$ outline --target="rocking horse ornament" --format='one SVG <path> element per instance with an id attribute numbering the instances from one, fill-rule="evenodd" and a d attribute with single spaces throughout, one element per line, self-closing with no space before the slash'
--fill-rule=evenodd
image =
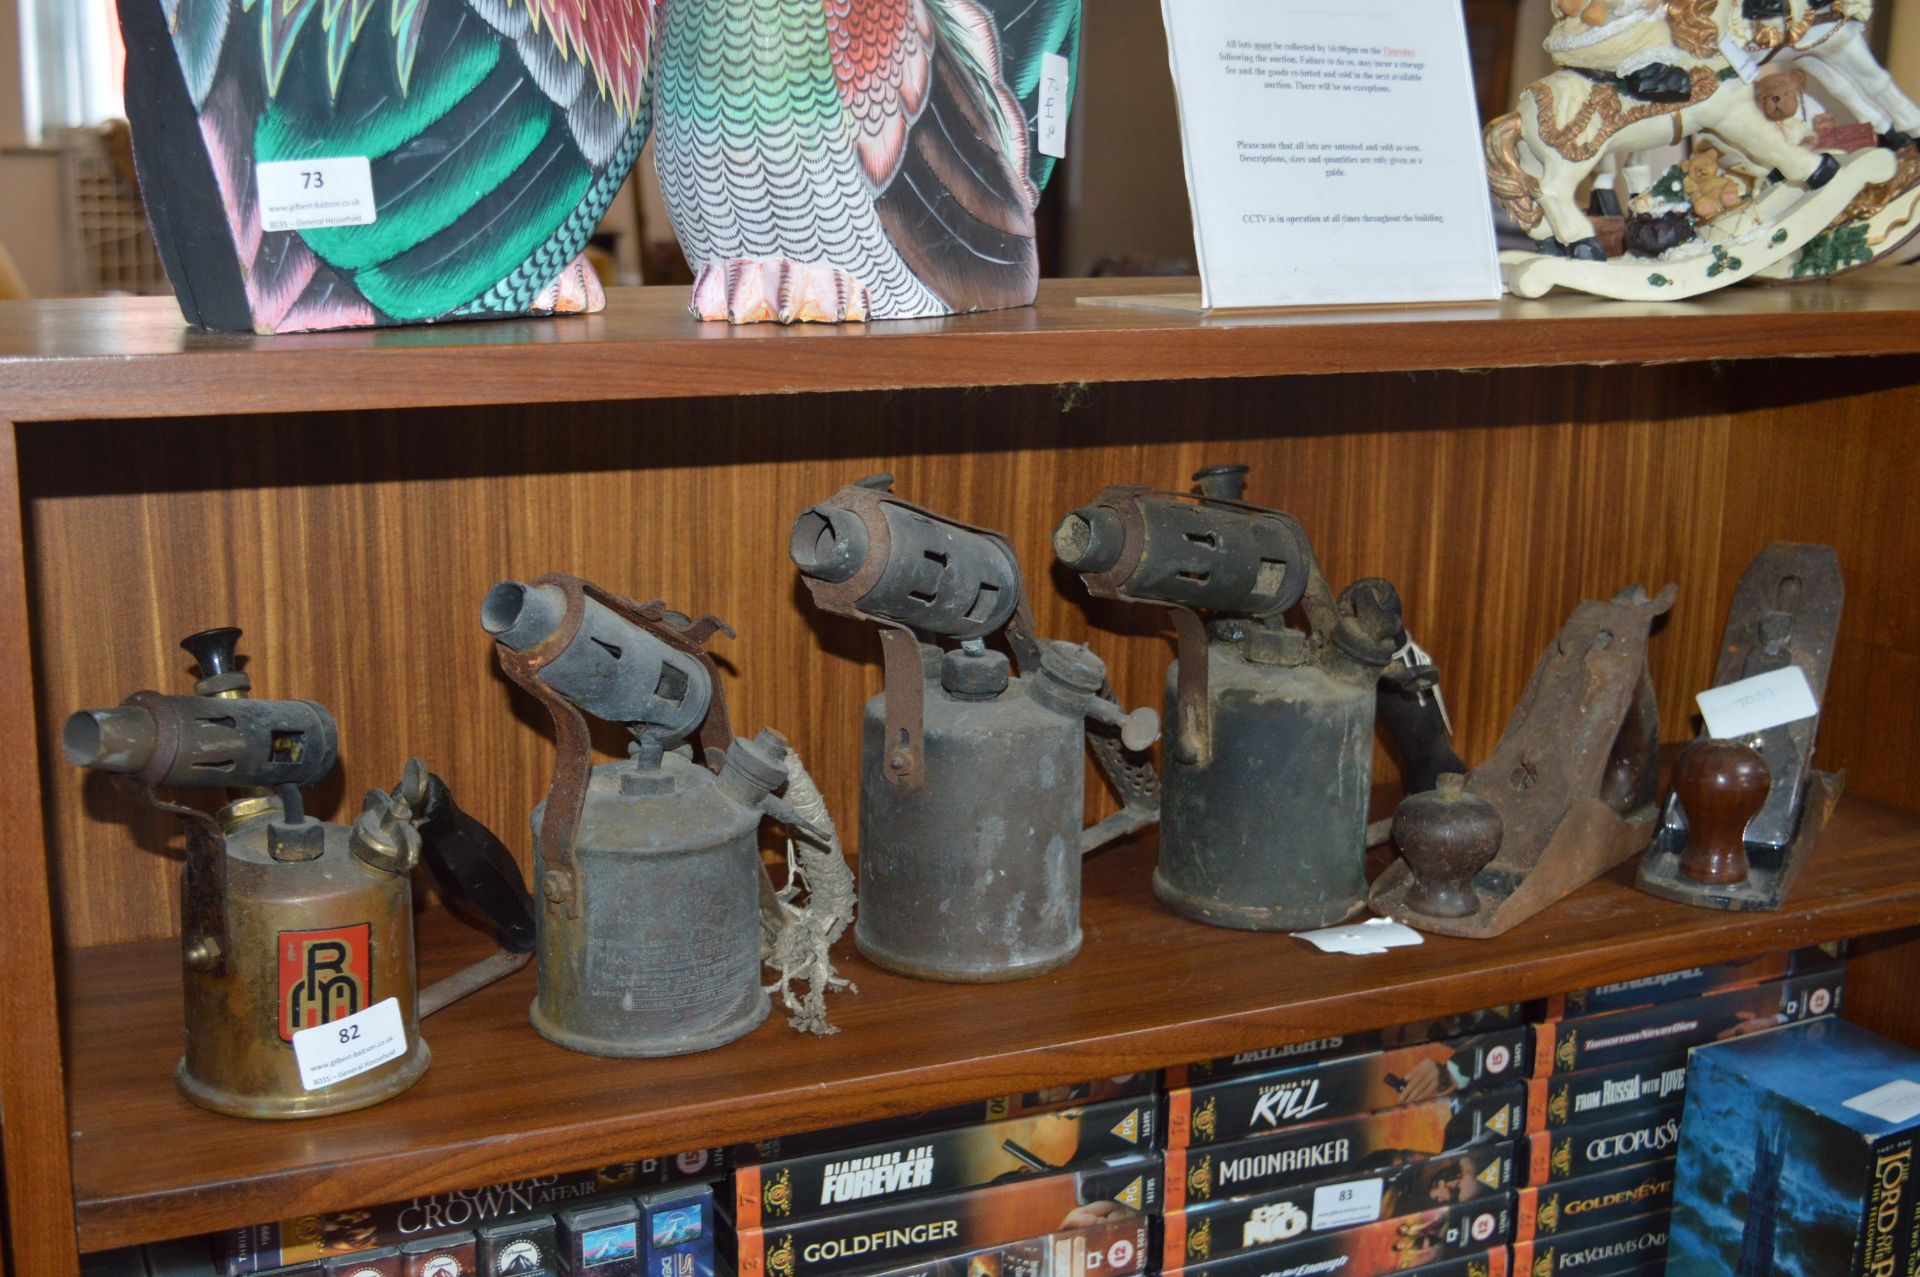
<path id="1" fill-rule="evenodd" d="M 1896 255 L 1920 227 L 1920 153 L 1909 134 L 1920 127 L 1920 108 L 1900 91 L 1865 46 L 1872 0 L 1551 0 L 1557 19 L 1545 47 L 1560 68 L 1522 91 L 1517 111 L 1494 121 L 1485 132 L 1489 179 L 1496 201 L 1535 242 L 1536 253 L 1504 252 L 1501 265 L 1510 292 L 1536 298 L 1557 287 L 1624 299 L 1683 299 L 1748 279 L 1783 282 L 1824 276 Z M 1861 125 L 1843 128 L 1823 113 L 1810 122 L 1815 91 L 1828 95 Z M 1643 157 L 1676 144 L 1686 146 L 1685 158 L 1656 174 Z M 1604 228 L 1579 203 L 1579 190 L 1593 178 L 1593 207 L 1612 215 Z"/>

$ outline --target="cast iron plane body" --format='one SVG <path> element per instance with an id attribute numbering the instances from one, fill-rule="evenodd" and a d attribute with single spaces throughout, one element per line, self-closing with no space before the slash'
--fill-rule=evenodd
<path id="1" fill-rule="evenodd" d="M 1655 599 L 1636 586 L 1607 601 L 1582 602 L 1538 664 L 1498 745 L 1488 759 L 1435 802 L 1409 799 L 1395 819 L 1394 835 L 1402 855 L 1374 884 L 1370 900 L 1375 911 L 1426 931 L 1480 939 L 1500 935 L 1646 847 L 1658 816 L 1658 711 L 1646 656 L 1652 623 L 1671 609 L 1678 590 L 1670 585 Z M 1462 825 L 1471 825 L 1472 838 L 1460 836 Z M 1439 899 L 1437 913 L 1421 909 Z"/>
<path id="2" fill-rule="evenodd" d="M 1741 911 L 1781 909 L 1842 792 L 1845 775 L 1820 772 L 1811 766 L 1820 722 L 1817 715 L 1729 741 L 1697 740 L 1683 755 L 1659 829 L 1640 866 L 1637 885 L 1651 894 L 1702 907 Z M 1837 553 L 1823 545 L 1775 543 L 1766 547 L 1744 573 L 1731 605 L 1713 685 L 1721 687 L 1784 668 L 1796 667 L 1804 673 L 1817 704 L 1823 700 L 1845 594 Z M 1713 844 L 1719 854 L 1707 857 L 1707 844 Z"/>

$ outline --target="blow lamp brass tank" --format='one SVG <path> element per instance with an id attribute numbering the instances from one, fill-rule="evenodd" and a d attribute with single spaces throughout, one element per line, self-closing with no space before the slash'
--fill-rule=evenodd
<path id="1" fill-rule="evenodd" d="M 802 512 L 793 529 L 789 551 L 821 610 L 880 625 L 886 689 L 865 706 L 862 735 L 859 948 L 877 964 L 913 977 L 958 982 L 998 982 L 1040 975 L 1069 963 L 1079 949 L 1082 856 L 1157 819 L 1158 787 L 1144 753 L 1158 736 L 1157 714 L 1119 709 L 1100 658 L 1082 646 L 1037 638 L 1012 547 L 1002 535 L 935 515 L 890 493 L 891 476 L 878 476 Z M 1120 812 L 1083 831 L 1086 748 L 1088 744 L 1125 804 Z M 985 643 L 1001 633 L 1020 665 L 1017 678 L 1007 657 Z"/>
<path id="2" fill-rule="evenodd" d="M 365 1107 L 397 1095 L 418 1080 L 430 1062 L 417 1015 L 410 873 L 420 854 L 420 835 L 401 815 L 367 812 L 351 829 L 306 815 L 300 790 L 326 778 L 337 761 L 337 734 L 333 717 L 317 702 L 249 700 L 250 679 L 236 664 L 237 628 L 196 633 L 182 643 L 203 674 L 192 697 L 139 692 L 120 706 L 72 714 L 62 732 L 68 762 L 114 775 L 187 826 L 182 908 L 186 1046 L 176 1079 L 189 1100 L 218 1112 L 253 1118 L 311 1117 Z M 399 1057 L 319 1089 L 307 1090 L 292 1047 L 295 1033 L 368 1010 L 391 998 L 396 1004 L 405 1046 Z M 224 789 L 228 799 L 215 815 L 159 799 L 156 788 Z"/>

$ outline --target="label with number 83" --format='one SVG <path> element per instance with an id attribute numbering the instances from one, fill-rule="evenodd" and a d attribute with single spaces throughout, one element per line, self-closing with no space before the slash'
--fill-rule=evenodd
<path id="1" fill-rule="evenodd" d="M 304 1089 L 314 1091 L 342 1082 L 405 1055 L 408 1049 L 405 1028 L 397 999 L 391 997 L 360 1013 L 298 1031 L 293 1036 L 292 1042 Z"/>

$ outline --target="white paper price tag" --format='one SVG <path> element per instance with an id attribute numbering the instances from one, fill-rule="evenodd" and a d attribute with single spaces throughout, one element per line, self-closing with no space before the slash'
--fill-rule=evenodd
<path id="1" fill-rule="evenodd" d="M 314 1091 L 342 1082 L 405 1055 L 409 1049 L 397 999 L 389 998 L 357 1014 L 294 1032 L 292 1042 L 304 1089 Z"/>
<path id="2" fill-rule="evenodd" d="M 264 162 L 255 166 L 262 228 L 271 232 L 372 224 L 377 218 L 369 161 L 364 155 L 322 159 Z"/>
<path id="3" fill-rule="evenodd" d="M 1920 1084 L 1904 1079 L 1899 1079 L 1844 1101 L 1846 1107 L 1895 1124 L 1905 1123 L 1920 1115 Z"/>
<path id="4" fill-rule="evenodd" d="M 1383 1199 L 1384 1180 L 1375 1179 L 1327 1185 L 1315 1190 L 1312 1220 L 1312 1228 L 1317 1231 L 1373 1222 L 1379 1218 Z"/>
<path id="5" fill-rule="evenodd" d="M 1698 693 L 1696 700 L 1710 736 L 1720 739 L 1739 739 L 1778 726 L 1816 716 L 1820 709 L 1802 668 L 1791 666 Z"/>
<path id="6" fill-rule="evenodd" d="M 1387 952 L 1391 948 L 1418 945 L 1424 942 L 1420 933 L 1399 923 L 1383 918 L 1373 918 L 1366 921 L 1292 934 L 1327 953 L 1341 953 L 1359 955 L 1373 955 Z"/>
<path id="7" fill-rule="evenodd" d="M 1043 56 L 1040 89 L 1037 106 L 1037 148 L 1041 154 L 1058 159 L 1066 157 L 1067 132 L 1070 100 L 1071 68 L 1068 58 L 1050 53 Z"/>

